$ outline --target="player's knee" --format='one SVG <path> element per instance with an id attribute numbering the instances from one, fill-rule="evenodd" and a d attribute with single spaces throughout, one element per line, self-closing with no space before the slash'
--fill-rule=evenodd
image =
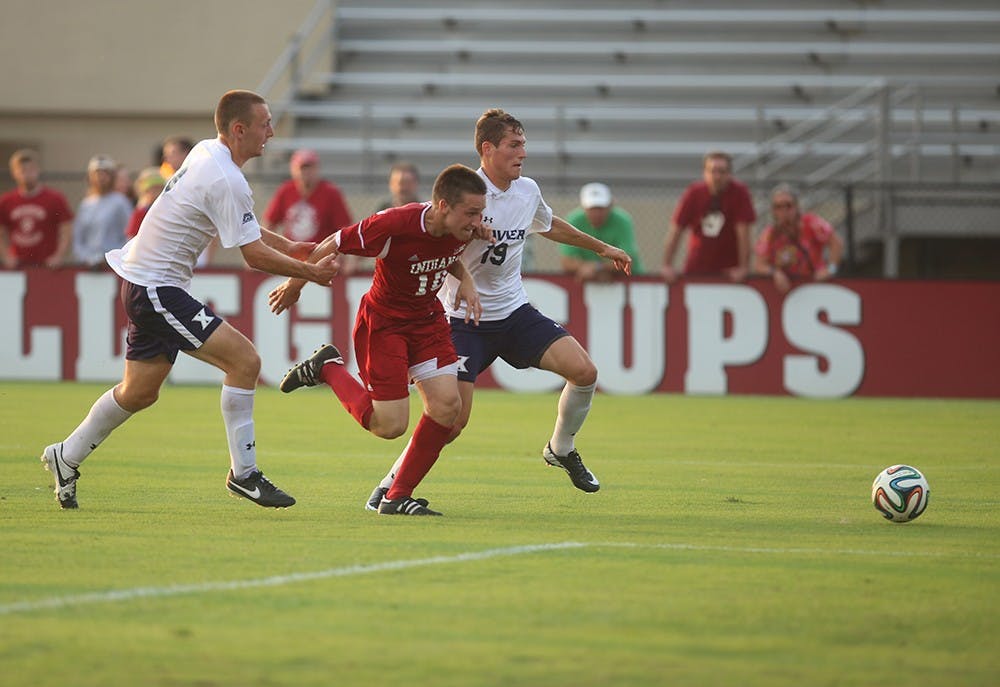
<path id="1" fill-rule="evenodd" d="M 259 377 L 262 364 L 260 356 L 255 349 L 249 354 L 247 356 L 243 364 L 246 374 L 253 377 L 255 380 Z"/>
<path id="2" fill-rule="evenodd" d="M 241 356 L 230 365 L 226 372 L 232 375 L 244 386 L 251 388 L 255 386 L 260 374 L 261 366 L 261 359 L 259 355 L 254 349 Z"/>
<path id="3" fill-rule="evenodd" d="M 428 404 L 426 412 L 430 417 L 438 423 L 445 426 L 454 426 L 459 419 L 461 413 L 462 405 L 460 396 L 458 394 L 444 398 L 436 399 Z"/>
<path id="4" fill-rule="evenodd" d="M 394 439 L 403 435 L 406 431 L 408 424 L 405 418 L 401 420 L 396 418 L 387 419 L 380 419 L 373 416 L 368 430 L 377 437 L 385 439 Z"/>
<path id="5" fill-rule="evenodd" d="M 596 383 L 598 376 L 598 371 L 593 361 L 588 358 L 574 368 L 568 376 L 567 374 L 567 380 L 576 386 L 584 387 L 592 385 Z"/>
<path id="6" fill-rule="evenodd" d="M 159 389 L 138 389 L 134 387 L 119 386 L 116 390 L 115 396 L 115 400 L 122 409 L 128 412 L 133 413 L 143 410 L 153 405 L 158 400 L 159 394 Z"/>

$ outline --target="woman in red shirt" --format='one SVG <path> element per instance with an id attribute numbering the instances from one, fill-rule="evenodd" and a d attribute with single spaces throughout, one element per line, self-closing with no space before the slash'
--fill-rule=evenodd
<path id="1" fill-rule="evenodd" d="M 775 188 L 771 194 L 771 205 L 773 224 L 766 227 L 758 238 L 755 248 L 755 272 L 772 276 L 778 292 L 785 293 L 791 288 L 791 279 L 795 278 L 819 281 L 828 279 L 835 274 L 843 253 L 843 243 L 830 224 L 817 215 L 800 212 L 798 194 L 792 187 L 784 184 Z M 824 258 L 824 251 L 829 254 Z"/>

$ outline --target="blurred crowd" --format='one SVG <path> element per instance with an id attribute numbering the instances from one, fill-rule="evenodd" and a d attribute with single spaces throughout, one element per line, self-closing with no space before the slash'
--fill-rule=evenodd
<path id="1" fill-rule="evenodd" d="M 587 183 L 579 190 L 579 205 L 565 217 L 575 228 L 627 252 L 633 260 L 632 274 L 658 273 L 669 284 L 686 275 L 741 281 L 751 276 L 769 277 L 780 292 L 787 292 L 796 281 L 823 280 L 836 275 L 844 250 L 843 241 L 831 225 L 816 214 L 804 211 L 798 190 L 784 183 L 770 192 L 770 223 L 753 236 L 758 214 L 747 186 L 732 175 L 732 158 L 723 151 L 709 151 L 704 157 L 701 175 L 685 189 L 664 226 L 663 256 L 641 255 L 633 216 L 617 203 L 609 185 L 598 181 Z M 41 158 L 36 151 L 21 148 L 10 157 L 9 170 L 16 187 L 0 197 L 0 254 L 5 268 L 75 265 L 96 270 L 107 269 L 103 255 L 139 233 L 146 212 L 184 162 L 194 142 L 176 135 L 155 146 L 152 164 L 136 174 L 106 154 L 93 155 L 86 167 L 87 193 L 74 210 L 59 191 L 44 184 Z M 287 180 L 273 194 L 262 217 L 262 225 L 293 240 L 317 242 L 356 220 L 340 188 L 322 175 L 320 156 L 314 150 L 300 149 L 290 155 Z M 403 160 L 392 165 L 387 178 L 387 194 L 363 215 L 422 200 L 418 166 Z M 581 282 L 602 282 L 625 278 L 594 253 L 567 245 L 559 246 L 559 269 Z M 344 275 L 369 270 L 371 261 L 356 258 L 341 265 Z M 210 264 L 216 247 L 213 243 L 201 256 L 199 266 Z"/>

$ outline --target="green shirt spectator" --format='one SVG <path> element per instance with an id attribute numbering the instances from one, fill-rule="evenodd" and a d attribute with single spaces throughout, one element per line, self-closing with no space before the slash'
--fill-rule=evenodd
<path id="1" fill-rule="evenodd" d="M 580 193 L 580 207 L 567 214 L 566 221 L 581 231 L 625 251 L 632 259 L 632 274 L 639 274 L 643 271 L 635 236 L 634 221 L 628 212 L 614 205 L 610 187 L 601 183 L 590 183 L 583 186 Z M 614 275 L 614 267 L 590 251 L 565 244 L 559 246 L 563 271 L 581 281 L 610 281 Z"/>

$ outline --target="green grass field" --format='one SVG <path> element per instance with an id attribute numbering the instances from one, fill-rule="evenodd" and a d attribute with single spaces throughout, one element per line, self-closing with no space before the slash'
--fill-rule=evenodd
<path id="1" fill-rule="evenodd" d="M 827 401 L 753 397 L 599 396 L 577 446 L 604 486 L 592 496 L 573 489 L 564 473 L 544 465 L 539 454 L 551 431 L 557 396 L 479 392 L 469 430 L 446 451 L 419 491 L 445 518 L 389 518 L 362 510 L 364 500 L 403 445 L 363 433 L 325 390 L 307 390 L 286 396 L 265 388 L 257 394 L 257 445 L 261 468 L 300 502 L 288 511 L 267 510 L 228 496 L 223 483 L 228 465 L 216 388 L 166 387 L 159 403 L 122 426 L 82 467 L 79 511 L 60 512 L 38 454 L 72 430 L 105 385 L 6 384 L 0 392 L 0 685 L 11 686 L 341 685 L 416 684 L 433 686 L 784 685 L 997 685 L 1000 679 L 1000 402 L 859 399 Z M 881 468 L 899 461 L 920 467 L 931 482 L 931 504 L 920 520 L 901 526 L 883 521 L 869 503 L 870 482 Z"/>

